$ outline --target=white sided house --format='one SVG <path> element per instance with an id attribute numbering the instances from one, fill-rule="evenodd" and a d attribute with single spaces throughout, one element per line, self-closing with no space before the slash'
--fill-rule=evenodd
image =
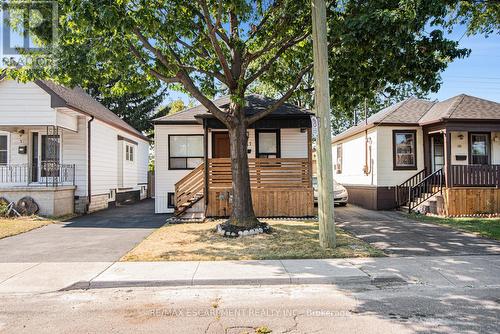
<path id="1" fill-rule="evenodd" d="M 462 94 L 441 102 L 435 102 L 414 98 L 410 98 L 380 111 L 361 123 L 334 137 L 332 143 L 335 179 L 347 188 L 350 202 L 371 209 L 391 209 L 403 206 L 411 210 L 416 210 L 449 216 L 500 213 L 500 103 Z"/>
<path id="2" fill-rule="evenodd" d="M 147 138 L 79 88 L 69 89 L 49 81 L 39 81 L 24 83 L 0 78 L 0 197 L 15 203 L 26 197 L 31 197 L 39 206 L 41 215 L 59 216 L 75 212 L 80 213 L 90 212 L 106 208 L 111 204 L 146 198 L 149 142 Z"/>
<path id="3" fill-rule="evenodd" d="M 202 219 L 206 217 L 225 217 L 231 213 L 231 169 L 228 131 L 223 124 L 206 111 L 203 105 L 155 119 L 155 209 L 157 213 L 175 213 L 178 217 L 188 219 Z M 249 139 L 248 150 L 253 204 L 257 217 L 301 217 L 314 215 L 312 179 L 311 113 L 290 104 L 284 104 L 271 114 L 255 123 L 248 130 Z M 265 110 L 277 101 L 257 95 L 248 95 L 246 99 L 245 113 L 251 114 Z M 230 100 L 227 96 L 212 101 L 221 109 L 227 108 Z"/>

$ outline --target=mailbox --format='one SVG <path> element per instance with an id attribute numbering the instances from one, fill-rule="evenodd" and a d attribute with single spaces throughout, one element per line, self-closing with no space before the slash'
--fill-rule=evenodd
<path id="1" fill-rule="evenodd" d="M 27 146 L 19 146 L 18 149 L 18 154 L 27 154 Z"/>

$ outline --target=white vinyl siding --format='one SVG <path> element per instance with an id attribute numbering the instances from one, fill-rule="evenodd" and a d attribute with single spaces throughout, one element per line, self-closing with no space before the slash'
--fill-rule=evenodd
<path id="1" fill-rule="evenodd" d="M 87 118 L 82 116 L 77 118 L 78 132 L 74 132 L 66 130 L 62 130 L 62 164 L 75 164 L 75 184 L 77 187 L 75 193 L 76 196 L 87 196 L 87 170 L 88 172 L 87 163 Z"/>
<path id="2" fill-rule="evenodd" d="M 169 150 L 169 135 L 176 135 L 199 134 L 203 135 L 204 131 L 202 125 L 155 125 L 155 213 L 162 213 L 173 212 L 173 208 L 168 208 L 168 192 L 175 192 L 175 183 L 177 182 L 186 175 L 192 171 L 190 170 L 169 170 L 168 154 Z"/>
<path id="3" fill-rule="evenodd" d="M 51 108 L 51 100 L 50 95 L 43 90 L 33 82 L 23 84 L 13 80 L 4 80 L 0 82 L 0 125 L 50 125 L 55 124 L 56 116 L 55 110 Z"/>
<path id="4" fill-rule="evenodd" d="M 338 183 L 348 185 L 377 185 L 377 133 L 378 129 L 370 129 L 368 132 L 368 137 L 371 141 L 371 170 L 367 176 L 363 169 L 366 163 L 366 140 L 365 133 L 363 132 L 332 145 L 332 159 L 334 166 L 339 160 L 337 156 L 338 152 L 342 151 L 342 172 L 337 174 L 334 167 L 334 178 Z M 337 150 L 338 143 L 342 145 L 342 150 Z"/>
<path id="5" fill-rule="evenodd" d="M 378 148 L 377 162 L 378 168 L 378 186 L 395 186 L 400 184 L 408 179 L 424 168 L 423 134 L 421 127 L 401 126 L 396 127 L 386 126 L 380 126 L 377 128 Z M 407 170 L 394 170 L 393 161 L 393 130 L 416 130 L 416 143 L 417 165 L 417 169 Z"/>

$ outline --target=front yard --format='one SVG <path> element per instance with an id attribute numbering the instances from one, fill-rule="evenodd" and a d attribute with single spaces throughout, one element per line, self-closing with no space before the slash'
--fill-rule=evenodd
<path id="1" fill-rule="evenodd" d="M 452 228 L 468 232 L 471 232 L 480 236 L 498 240 L 500 240 L 500 218 L 445 218 L 429 216 L 416 215 L 412 215 L 412 218 L 422 221 L 427 222 L 434 223 L 446 226 Z"/>
<path id="2" fill-rule="evenodd" d="M 213 232 L 216 225 L 221 221 L 213 221 L 197 224 L 188 224 L 166 225 L 157 230 L 122 258 L 121 261 L 199 261 L 222 260 L 243 260 L 333 258 L 362 257 L 384 256 L 383 252 L 354 237 L 341 229 L 337 227 L 337 248 L 325 250 L 320 247 L 318 237 L 318 223 L 311 221 L 277 220 L 263 220 L 271 225 L 273 229 L 273 233 L 240 238 L 225 238 Z"/>
<path id="3" fill-rule="evenodd" d="M 36 216 L 28 216 L 30 217 L 8 218 L 0 218 L 0 239 L 19 234 L 54 223 L 54 220 L 41 218 Z"/>

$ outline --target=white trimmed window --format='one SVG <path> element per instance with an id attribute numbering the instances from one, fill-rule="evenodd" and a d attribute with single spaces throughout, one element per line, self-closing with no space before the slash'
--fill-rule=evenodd
<path id="1" fill-rule="evenodd" d="M 134 146 L 130 145 L 126 145 L 126 160 L 132 162 L 134 161 Z"/>
<path id="2" fill-rule="evenodd" d="M 8 135 L 1 135 L 0 133 L 0 164 L 7 164 L 8 162 Z"/>

